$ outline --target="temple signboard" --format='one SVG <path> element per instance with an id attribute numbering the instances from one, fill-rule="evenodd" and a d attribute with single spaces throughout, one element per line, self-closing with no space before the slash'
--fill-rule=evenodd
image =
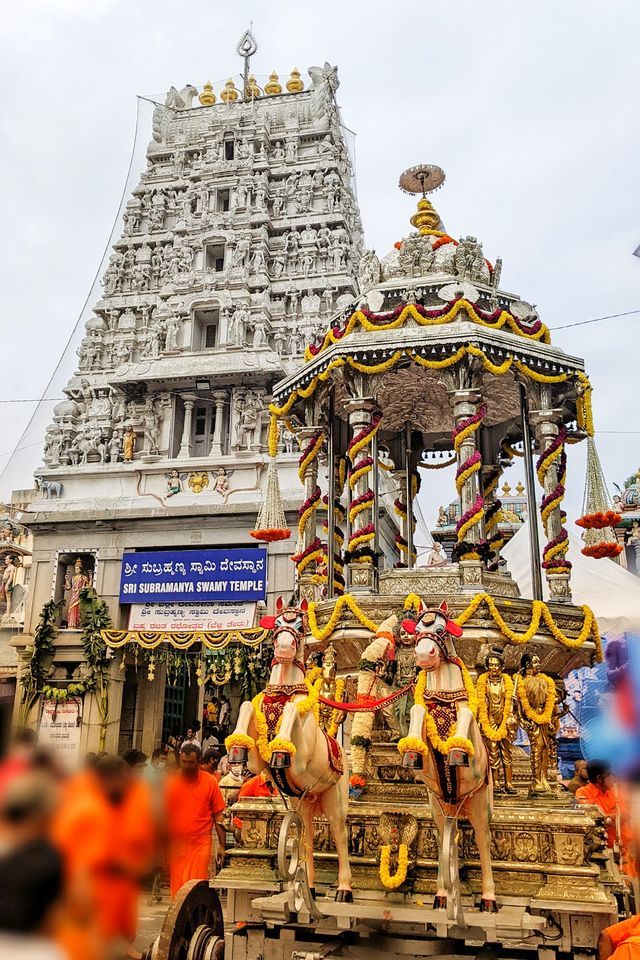
<path id="1" fill-rule="evenodd" d="M 183 632 L 203 630 L 208 631 L 242 629 L 249 628 L 254 624 L 256 603 L 160 603 L 151 601 L 147 604 L 135 604 L 130 607 L 128 629 L 145 632 L 152 631 Z"/>
<path id="2" fill-rule="evenodd" d="M 267 569 L 267 555 L 264 549 L 249 547 L 234 549 L 163 551 L 125 553 L 122 563 L 120 589 L 120 602 L 137 605 L 152 602 L 172 603 L 227 602 L 234 603 L 264 601 L 266 597 Z"/>
<path id="3" fill-rule="evenodd" d="M 41 748 L 46 749 L 55 754 L 57 760 L 67 769 L 74 769 L 80 764 L 80 748 L 82 713 L 82 699 L 74 697 L 62 702 L 57 702 L 53 700 L 44 700 L 38 733 L 38 741 Z"/>

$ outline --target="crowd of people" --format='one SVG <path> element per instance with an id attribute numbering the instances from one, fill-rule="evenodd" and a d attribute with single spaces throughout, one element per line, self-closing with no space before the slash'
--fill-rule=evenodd
<path id="1" fill-rule="evenodd" d="M 39 749 L 33 729 L 16 730 L 9 755 L 0 765 L 0 955 L 21 960 L 101 960 L 120 956 L 138 960 L 143 956 L 134 946 L 138 923 L 138 903 L 143 886 L 167 875 L 172 898 L 188 880 L 209 880 L 223 861 L 226 847 L 242 831 L 242 821 L 227 812 L 237 799 L 276 796 L 278 792 L 265 774 L 252 776 L 238 765 L 230 764 L 216 733 L 207 729 L 201 742 L 196 723 L 174 742 L 154 751 L 150 758 L 135 748 L 122 755 L 89 754 L 81 771 L 65 776 L 52 755 Z M 637 877 L 634 847 L 626 796 L 604 762 L 577 760 L 571 780 L 564 784 L 578 803 L 598 807 L 603 815 L 607 842 L 627 877 Z M 600 938 L 600 960 L 635 960 L 640 953 L 640 916 L 608 928 Z"/>
<path id="2" fill-rule="evenodd" d="M 8 757 L 0 765 L 0 955 L 23 960 L 100 960 L 115 957 L 141 958 L 142 954 L 134 947 L 138 923 L 138 903 L 143 887 L 167 873 L 172 898 L 190 880 L 210 878 L 223 861 L 227 842 L 243 826 L 237 818 L 229 819 L 225 811 L 240 796 L 272 796 L 275 790 L 264 776 L 252 777 L 228 761 L 219 745 L 203 751 L 194 729 L 188 730 L 178 746 L 156 749 L 150 758 L 135 748 L 122 755 L 89 754 L 81 771 L 66 776 L 52 755 L 39 749 L 34 730 L 17 730 Z"/>

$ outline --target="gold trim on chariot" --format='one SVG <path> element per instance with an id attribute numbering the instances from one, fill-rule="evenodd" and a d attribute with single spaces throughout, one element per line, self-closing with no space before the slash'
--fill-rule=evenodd
<path id="1" fill-rule="evenodd" d="M 176 649 L 187 649 L 197 643 L 210 650 L 221 650 L 233 642 L 249 647 L 257 647 L 269 638 L 270 629 L 258 627 L 252 628 L 214 631 L 156 632 L 121 630 L 101 630 L 101 638 L 110 649 L 120 648 L 129 643 L 134 643 L 145 649 L 153 649 L 166 642 Z"/>

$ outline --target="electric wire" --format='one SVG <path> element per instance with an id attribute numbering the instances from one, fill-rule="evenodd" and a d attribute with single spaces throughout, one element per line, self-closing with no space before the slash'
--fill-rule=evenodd
<path id="1" fill-rule="evenodd" d="M 106 243 L 99 261 L 91 284 L 77 320 L 67 340 L 59 360 L 37 404 L 44 402 L 44 396 L 52 384 L 61 366 L 78 328 L 100 276 L 101 267 L 112 244 L 112 239 L 120 221 L 122 207 L 127 195 L 127 190 L 135 157 L 140 119 L 140 108 L 141 98 L 137 96 L 136 116 L 133 141 L 127 171 L 117 209 Z M 37 408 L 29 420 L 14 448 L 11 452 L 10 458 L 0 474 L 1 482 L 14 454 L 25 447 L 20 447 L 20 443 L 24 440 L 37 414 Z M 30 444 L 26 446 L 31 447 L 38 444 Z"/>

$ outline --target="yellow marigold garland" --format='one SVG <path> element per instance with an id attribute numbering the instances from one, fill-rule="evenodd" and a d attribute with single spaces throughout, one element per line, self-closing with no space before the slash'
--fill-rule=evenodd
<path id="1" fill-rule="evenodd" d="M 347 336 L 351 334 L 358 324 L 367 332 L 376 332 L 396 329 L 404 325 L 409 317 L 422 326 L 430 326 L 443 325 L 454 321 L 460 312 L 464 312 L 470 321 L 486 328 L 499 330 L 506 326 L 515 334 L 526 339 L 550 343 L 549 329 L 542 323 L 536 333 L 530 334 L 520 328 L 512 314 L 504 309 L 494 323 L 481 318 L 472 303 L 462 297 L 454 302 L 449 310 L 439 317 L 423 316 L 413 304 L 407 304 L 399 316 L 386 322 L 373 322 L 360 310 L 355 311 L 349 319 L 343 332 L 337 337 L 330 328 L 325 335 L 318 351 L 314 354 L 307 345 L 305 352 L 305 361 L 309 362 L 316 357 L 331 344 L 340 342 Z"/>
<path id="2" fill-rule="evenodd" d="M 428 360 L 410 348 L 394 352 L 393 356 L 370 369 L 370 373 L 382 373 L 390 369 L 405 355 L 418 364 L 428 369 L 444 369 L 457 363 L 468 354 L 480 359 L 485 369 L 496 376 L 506 373 L 514 363 L 521 373 L 537 382 L 550 384 L 564 382 L 571 377 L 573 373 L 561 373 L 553 375 L 544 374 L 511 357 L 507 357 L 501 364 L 494 364 L 481 349 L 471 344 L 459 347 L 450 357 L 439 360 Z M 345 365 L 347 359 L 339 357 L 332 360 L 323 371 L 313 377 L 307 387 L 295 389 L 281 406 L 272 403 L 269 407 L 269 412 L 280 418 L 287 415 L 297 400 L 310 398 L 319 385 L 327 380 L 334 369 Z M 586 397 L 582 406 L 585 417 L 589 419 L 590 400 Z"/>
<path id="3" fill-rule="evenodd" d="M 402 351 L 398 350 L 389 358 L 385 361 L 372 365 L 362 364 L 351 357 L 347 357 L 347 363 L 354 369 L 361 373 L 373 375 L 379 374 L 385 372 L 397 363 L 402 355 Z"/>
<path id="4" fill-rule="evenodd" d="M 512 704 L 514 688 L 514 682 L 508 674 L 502 673 L 501 678 L 504 683 L 505 691 L 505 703 L 502 720 L 497 728 L 492 725 L 487 709 L 486 695 L 488 682 L 488 673 L 482 673 L 477 680 L 476 689 L 478 700 L 478 720 L 483 736 L 493 742 L 499 742 L 505 739 L 508 735 L 507 725 L 512 712 Z"/>
<path id="5" fill-rule="evenodd" d="M 547 686 L 547 694 L 543 711 L 537 711 L 532 708 L 529 702 L 523 681 L 517 685 L 517 695 L 524 713 L 528 720 L 540 725 L 545 725 L 551 723 L 556 697 L 556 688 L 553 679 L 544 674 L 539 674 L 539 676 L 544 676 Z"/>
<path id="6" fill-rule="evenodd" d="M 273 752 L 284 752 L 294 757 L 296 751 L 295 744 L 279 736 L 282 716 L 278 719 L 276 726 L 276 737 L 272 740 L 268 741 L 268 726 L 262 706 L 265 695 L 264 691 L 255 696 L 252 701 L 256 722 L 257 732 L 256 745 L 261 757 L 265 763 L 269 763 Z M 316 710 L 319 700 L 320 668 L 315 668 L 307 674 L 304 682 L 308 691 L 306 696 L 300 700 L 293 701 L 300 716 L 302 717 L 312 710 Z M 232 734 L 228 740 L 232 740 L 236 735 Z"/>
<path id="7" fill-rule="evenodd" d="M 337 733 L 342 721 L 341 718 L 342 710 L 334 709 L 332 713 L 331 721 L 327 730 L 327 734 L 332 737 L 336 737 Z M 340 702 L 344 691 L 346 682 L 344 678 L 337 678 L 336 680 L 335 693 L 333 698 L 336 702 Z"/>
<path id="8" fill-rule="evenodd" d="M 396 869 L 393 874 L 390 872 L 391 852 L 391 847 L 388 843 L 382 846 L 380 852 L 380 858 L 379 873 L 382 884 L 386 889 L 393 890 L 399 887 L 405 882 L 407 875 L 409 860 L 409 853 L 407 844 L 401 843 L 398 848 Z"/>
<path id="9" fill-rule="evenodd" d="M 474 757 L 474 746 L 468 738 L 453 734 L 444 739 L 440 737 L 435 722 L 430 713 L 424 696 L 426 688 L 427 676 L 426 671 L 422 670 L 418 677 L 414 692 L 414 703 L 425 708 L 425 734 L 434 749 L 445 755 L 453 749 L 460 749 L 470 757 Z M 461 671 L 469 708 L 475 716 L 478 708 L 478 700 L 471 676 L 462 661 L 458 659 L 456 662 Z M 397 745 L 399 752 L 403 754 L 409 750 L 416 750 L 424 755 L 426 747 L 417 737 L 406 737 L 401 739 Z M 416 742 L 422 745 L 416 748 Z"/>

